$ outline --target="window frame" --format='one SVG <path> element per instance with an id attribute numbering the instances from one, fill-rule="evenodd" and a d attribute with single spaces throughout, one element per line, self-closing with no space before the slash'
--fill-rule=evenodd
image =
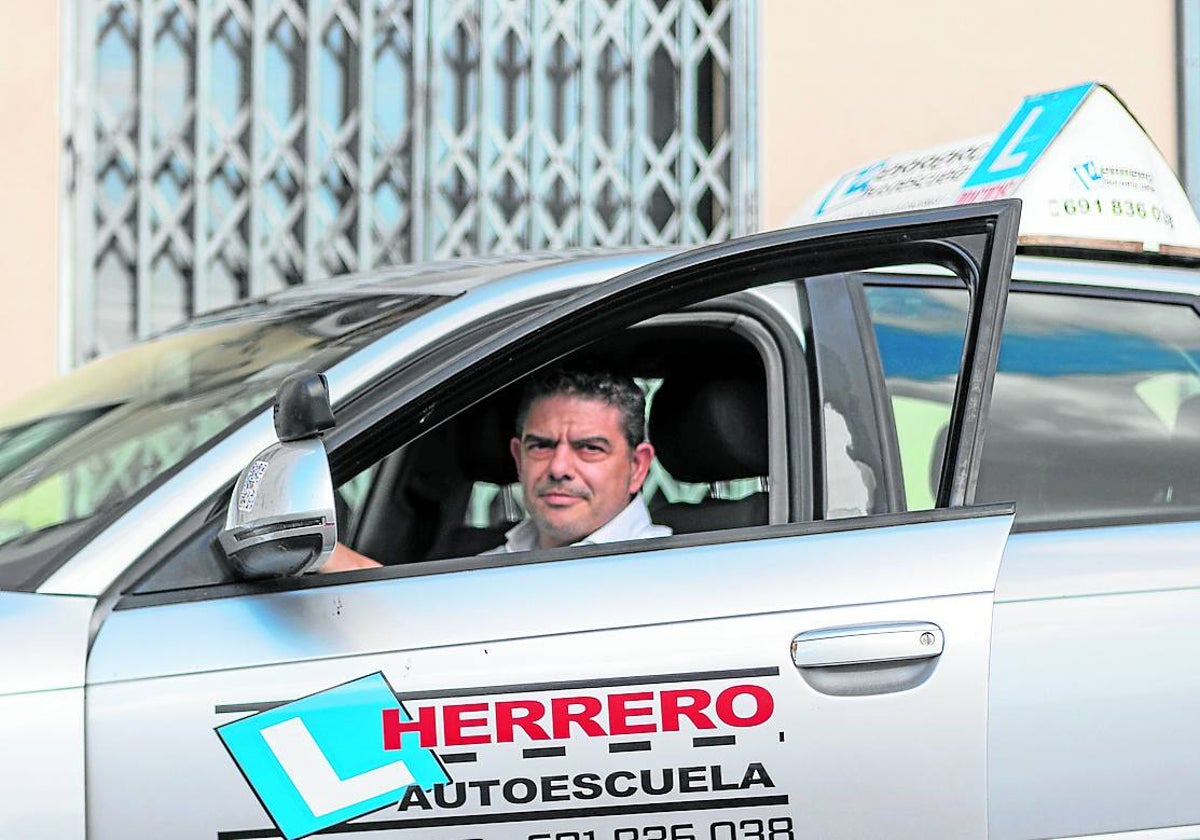
<path id="1" fill-rule="evenodd" d="M 804 459 L 790 457 L 790 453 L 803 451 L 805 447 L 800 441 L 810 434 L 807 428 L 809 378 L 800 338 L 780 313 L 747 290 L 712 301 L 706 301 L 681 311 L 661 313 L 625 329 L 632 331 L 663 326 L 695 325 L 729 331 L 757 353 L 763 366 L 768 398 L 769 498 L 770 524 L 785 524 L 794 511 L 806 510 L 811 501 L 811 488 L 794 483 L 793 475 L 807 475 L 807 470 L 793 466 Z M 364 510 L 364 518 L 376 523 L 385 517 L 384 507 L 403 471 L 405 454 L 401 449 L 380 446 L 375 464 L 387 463 L 385 481 L 373 482 Z M 347 545 L 379 558 L 348 538 Z M 803 291 L 788 283 L 790 293 L 800 297 Z M 449 424 L 461 416 L 460 412 L 444 420 Z"/>
<path id="2" fill-rule="evenodd" d="M 335 486 L 369 466 L 381 439 L 400 446 L 515 381 L 602 336 L 669 311 L 773 283 L 880 267 L 925 263 L 954 269 L 972 296 L 964 352 L 952 410 L 950 453 L 945 471 L 944 504 L 936 510 L 899 514 L 903 522 L 924 522 L 980 516 L 983 508 L 971 505 L 982 435 L 979 418 L 986 409 L 1015 249 L 1019 202 L 1011 200 L 976 205 L 938 208 L 768 232 L 671 256 L 580 291 L 551 312 L 539 312 L 449 357 L 431 352 L 404 369 L 404 378 L 384 377 L 349 400 L 337 425 L 324 436 Z M 113 606 L 121 608 L 405 576 L 582 557 L 758 539 L 830 530 L 826 521 L 730 530 L 714 540 L 710 533 L 596 546 L 422 563 L 271 582 L 249 582 L 120 598 Z M 832 531 L 872 527 L 871 516 L 834 521 Z M 112 588 L 114 597 L 135 577 L 124 574 Z M 1012 506 L 998 505 L 986 509 L 1001 513 Z M 196 511 L 212 509 L 211 502 Z"/>
<path id="3" fill-rule="evenodd" d="M 763 364 L 769 402 L 769 445 L 770 481 L 784 486 L 769 488 L 771 517 L 782 516 L 781 520 L 759 528 L 812 521 L 813 497 L 811 459 L 790 456 L 806 449 L 814 434 L 809 424 L 810 390 L 814 387 L 810 372 L 811 360 L 804 354 L 802 339 L 777 309 L 756 295 L 750 289 L 679 312 L 662 313 L 647 320 L 652 324 L 659 319 L 674 319 L 730 329 L 758 353 Z M 201 569 L 195 579 L 189 581 L 187 573 L 175 580 L 184 585 L 174 588 L 142 589 L 184 552 L 213 555 L 201 561 L 208 570 L 223 562 L 216 556 L 215 533 L 223 524 L 232 484 L 199 506 L 167 535 L 136 565 L 140 573 L 130 579 L 128 596 L 137 600 L 202 588 L 237 586 L 245 582 L 209 579 Z M 384 566 L 388 569 L 418 567 L 437 573 L 429 565 L 472 558 L 447 558 Z M 401 449 L 391 449 L 379 456 L 376 465 L 404 455 Z M 802 309 L 805 295 L 802 283 L 788 283 Z M 528 301 L 496 317 L 512 317 L 529 311 Z M 381 488 L 373 480 L 363 514 Z M 395 472 L 402 468 L 398 462 L 386 466 L 386 471 Z M 379 382 L 371 390 L 378 393 L 388 390 Z M 720 543 L 724 539 L 707 539 L 704 544 Z M 626 550 L 637 550 L 636 542 Z M 451 422 L 460 413 L 445 419 Z"/>
<path id="4" fill-rule="evenodd" d="M 1180 306 L 1190 308 L 1198 319 L 1197 326 L 1200 330 L 1200 295 L 1179 292 L 1069 283 L 1014 279 L 1009 284 L 1008 294 L 1031 294 Z M 1200 511 L 1165 511 L 1153 514 L 1123 515 L 1119 514 L 1069 517 L 1054 517 L 1030 521 L 1014 520 L 1011 533 L 1034 533 L 1125 526 L 1167 524 L 1200 521 Z M 880 272 L 854 272 L 851 283 L 862 293 L 863 286 L 913 286 L 944 289 L 960 289 L 954 278 L 946 276 Z M 878 382 L 884 382 L 881 360 L 877 352 L 872 365 L 877 368 Z M 981 423 L 986 434 L 987 418 Z M 889 422 L 895 430 L 895 420 L 892 416 Z M 887 390 L 884 384 L 882 392 L 886 398 Z"/>

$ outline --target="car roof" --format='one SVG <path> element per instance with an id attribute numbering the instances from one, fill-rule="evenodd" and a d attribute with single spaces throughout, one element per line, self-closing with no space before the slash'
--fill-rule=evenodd
<path id="1" fill-rule="evenodd" d="M 197 316 L 167 331 L 174 332 L 260 316 L 281 317 L 319 303 L 325 304 L 365 297 L 404 295 L 458 296 L 503 287 L 513 291 L 533 276 L 552 272 L 562 288 L 582 287 L 682 251 L 682 246 L 660 247 L 574 249 L 455 259 L 384 267 L 299 285 Z M 1013 279 L 1028 282 L 1182 294 L 1200 294 L 1200 270 L 1184 265 L 1155 265 L 1095 255 L 1043 256 L 1018 253 L 1014 264 Z"/>
<path id="2" fill-rule="evenodd" d="M 627 270 L 655 261 L 676 252 L 681 248 L 642 248 L 573 249 L 554 252 L 544 251 L 481 257 L 470 257 L 384 267 L 334 277 L 292 287 L 205 313 L 178 326 L 187 329 L 251 317 L 260 313 L 278 316 L 319 303 L 328 303 L 365 297 L 403 295 L 457 296 L 501 284 L 508 285 L 526 275 L 553 271 L 566 281 L 573 275 L 578 275 L 580 287 L 597 281 L 596 268 L 609 263 L 616 269 Z"/>

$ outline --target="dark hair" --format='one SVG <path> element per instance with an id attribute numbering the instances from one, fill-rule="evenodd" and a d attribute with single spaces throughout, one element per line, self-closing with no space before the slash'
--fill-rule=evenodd
<path id="1" fill-rule="evenodd" d="M 534 374 L 526 382 L 516 413 L 516 435 L 521 438 L 532 403 L 539 399 L 556 396 L 574 396 L 602 402 L 619 409 L 623 433 L 631 449 L 646 440 L 645 407 L 645 395 L 631 377 L 606 371 L 556 368 L 551 368 Z"/>

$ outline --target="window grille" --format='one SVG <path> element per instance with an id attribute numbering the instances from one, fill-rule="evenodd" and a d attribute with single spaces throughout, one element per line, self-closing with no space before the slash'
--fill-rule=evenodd
<path id="1" fill-rule="evenodd" d="M 118 347 L 193 314 L 301 282 L 389 264 L 517 250 L 719 240 L 754 229 L 754 3 L 722 0 L 75 0 L 74 105 L 68 144 L 75 165 L 69 178 L 73 353 L 76 362 Z"/>

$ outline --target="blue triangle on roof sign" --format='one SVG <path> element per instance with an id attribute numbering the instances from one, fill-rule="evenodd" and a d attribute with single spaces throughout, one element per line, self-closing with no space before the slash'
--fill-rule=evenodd
<path id="1" fill-rule="evenodd" d="M 1003 129 L 988 152 L 962 186 L 967 189 L 1022 177 L 1029 171 L 1074 113 L 1087 94 L 1096 86 L 1090 82 L 1078 86 L 1028 97 Z"/>

